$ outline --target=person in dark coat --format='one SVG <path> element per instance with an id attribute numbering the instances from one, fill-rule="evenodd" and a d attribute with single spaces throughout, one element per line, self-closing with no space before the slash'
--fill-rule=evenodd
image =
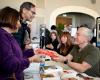
<path id="1" fill-rule="evenodd" d="M 4 7 L 6 8 L 1 9 L 0 14 L 0 80 L 10 80 L 12 77 L 12 79 L 16 78 L 16 80 L 23 80 L 23 70 L 27 68 L 29 66 L 30 62 L 37 61 L 39 60 L 39 58 L 37 55 L 31 56 L 34 54 L 29 51 L 24 52 L 25 54 L 23 55 L 22 51 L 19 45 L 16 40 L 12 34 L 13 32 L 17 32 L 21 25 L 20 24 L 19 18 L 19 14 L 17 10 L 14 9 L 9 7 Z"/>
<path id="2" fill-rule="evenodd" d="M 29 2 L 24 2 L 20 7 L 20 16 L 21 20 L 20 18 L 21 25 L 21 29 L 20 27 L 17 33 L 13 33 L 13 34 L 20 46 L 22 50 L 25 50 L 27 44 L 28 46 L 31 42 L 31 34 L 30 36 L 31 30 L 28 24 L 27 23 L 28 20 L 30 23 L 35 16 L 35 5 L 33 3 Z"/>

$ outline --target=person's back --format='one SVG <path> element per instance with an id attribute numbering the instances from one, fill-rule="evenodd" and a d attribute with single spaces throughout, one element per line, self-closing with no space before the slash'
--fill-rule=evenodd
<path id="1" fill-rule="evenodd" d="M 10 77 L 14 78 L 12 77 L 13 73 L 15 74 L 17 79 L 21 80 L 22 76 L 23 76 L 22 72 L 24 68 L 22 68 L 24 67 L 20 65 L 19 62 L 19 61 L 22 62 L 19 60 L 22 60 L 26 63 L 24 63 L 24 66 L 28 67 L 27 62 L 29 64 L 27 60 L 26 62 L 22 59 L 22 55 L 23 57 L 21 49 L 20 50 L 19 46 L 13 36 L 12 36 L 2 29 L 0 29 L 0 33 L 2 36 L 1 37 L 2 39 L 0 41 L 0 45 L 1 43 L 0 48 L 1 46 L 0 51 L 0 56 L 3 52 L 2 58 L 1 56 L 2 61 L 1 59 L 1 64 L 0 65 L 3 65 L 1 66 L 0 67 L 0 76 L 1 78 L 5 77 L 5 78 Z M 20 68 L 17 67 L 20 66 Z M 4 79 L 2 80 L 7 80 L 5 79 Z M 5 40 L 6 38 L 6 42 Z M 16 59 L 20 59 L 18 60 Z M 7 65 L 7 69 L 6 67 Z M 20 69 L 21 67 L 22 69 Z M 16 56 L 13 56 L 14 55 Z"/>
<path id="2" fill-rule="evenodd" d="M 17 10 L 14 9 L 9 7 L 6 7 L 2 9 L 0 13 L 0 38 L 1 36 L 0 43 L 0 80 L 9 80 L 9 77 L 12 77 L 13 79 L 13 74 L 15 74 L 17 79 L 20 80 L 21 80 L 22 76 L 21 78 L 22 74 L 21 74 L 23 70 L 24 69 L 26 68 L 24 67 L 28 67 L 29 62 L 26 58 L 26 60 L 22 58 L 22 52 L 18 44 L 15 39 L 12 35 L 11 33 L 14 32 L 16 32 L 20 26 L 19 17 L 19 12 L 18 14 Z M 16 73 L 19 73 L 17 76 Z M 21 62 L 25 62 L 24 64 Z M 8 13 L 7 15 L 5 14 Z M 23 65 L 25 66 L 22 66 Z"/>
<path id="3" fill-rule="evenodd" d="M 22 51 L 20 47 L 19 46 L 19 45 L 16 40 L 12 34 L 13 32 L 17 32 L 18 30 L 21 26 L 19 19 L 20 16 L 18 15 L 20 15 L 18 11 L 14 9 L 9 7 L 4 7 L 6 8 L 1 9 L 0 14 L 0 39 L 1 37 L 0 42 L 0 80 L 11 80 L 12 77 L 12 79 L 16 78 L 16 80 L 23 80 L 24 75 L 23 74 L 23 70 L 27 68 L 29 66 L 30 62 L 36 61 L 37 59 L 38 56 L 38 58 L 39 61 L 39 56 L 34 55 L 33 51 L 26 51 L 26 53 L 22 53 Z M 24 55 L 27 53 L 29 55 Z"/>

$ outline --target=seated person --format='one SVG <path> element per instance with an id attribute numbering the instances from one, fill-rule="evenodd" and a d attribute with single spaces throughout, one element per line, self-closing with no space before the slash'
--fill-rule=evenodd
<path id="1" fill-rule="evenodd" d="M 50 34 L 50 40 L 48 44 L 46 45 L 46 49 L 48 49 L 52 50 L 57 51 L 57 47 L 59 43 L 58 40 L 58 36 L 56 31 L 52 31 Z"/>
<path id="2" fill-rule="evenodd" d="M 63 32 L 60 37 L 60 45 L 58 46 L 58 50 L 57 51 L 60 55 L 67 56 L 70 51 L 72 50 L 73 46 L 71 35 L 69 32 Z"/>
<path id="3" fill-rule="evenodd" d="M 100 77 L 100 53 L 99 49 L 94 46 L 91 44 L 90 45 L 90 41 L 93 36 L 92 30 L 91 30 L 88 28 L 84 26 L 79 28 L 78 29 L 75 41 L 76 45 L 77 46 L 74 46 L 71 52 L 66 57 L 60 56 L 58 57 L 60 58 L 55 60 L 57 61 L 61 61 L 65 63 L 70 67 L 73 69 L 74 69 L 79 72 L 83 72 L 90 76 L 99 77 Z"/>

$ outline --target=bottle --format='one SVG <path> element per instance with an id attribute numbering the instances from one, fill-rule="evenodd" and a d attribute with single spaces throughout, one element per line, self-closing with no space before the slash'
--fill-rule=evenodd
<path id="1" fill-rule="evenodd" d="M 40 74 L 43 74 L 44 73 L 44 69 L 45 63 L 43 60 L 41 63 L 40 61 Z"/>

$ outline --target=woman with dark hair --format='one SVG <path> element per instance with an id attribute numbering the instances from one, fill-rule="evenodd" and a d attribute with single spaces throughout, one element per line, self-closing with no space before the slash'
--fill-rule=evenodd
<path id="1" fill-rule="evenodd" d="M 31 55 L 30 57 L 29 55 L 23 56 L 22 51 L 17 42 L 12 34 L 13 32 L 17 32 L 21 25 L 20 24 L 19 18 L 19 14 L 17 10 L 14 9 L 9 7 L 4 7 L 6 8 L 1 9 L 0 14 L 0 80 L 8 80 L 16 78 L 16 80 L 23 80 L 23 70 L 29 66 L 29 63 L 40 59 L 39 58 L 37 55 L 33 56 Z M 33 54 L 32 52 L 31 54 Z M 27 53 L 28 55 L 28 52 Z"/>
<path id="2" fill-rule="evenodd" d="M 52 31 L 50 34 L 50 39 L 47 45 L 46 46 L 47 49 L 53 50 L 57 52 L 57 48 L 59 43 L 58 38 L 58 36 L 56 31 Z"/>
<path id="3" fill-rule="evenodd" d="M 68 54 L 71 50 L 73 47 L 72 38 L 69 32 L 63 32 L 60 37 L 60 44 L 58 49 L 58 53 L 61 55 L 65 56 L 68 55 Z"/>

